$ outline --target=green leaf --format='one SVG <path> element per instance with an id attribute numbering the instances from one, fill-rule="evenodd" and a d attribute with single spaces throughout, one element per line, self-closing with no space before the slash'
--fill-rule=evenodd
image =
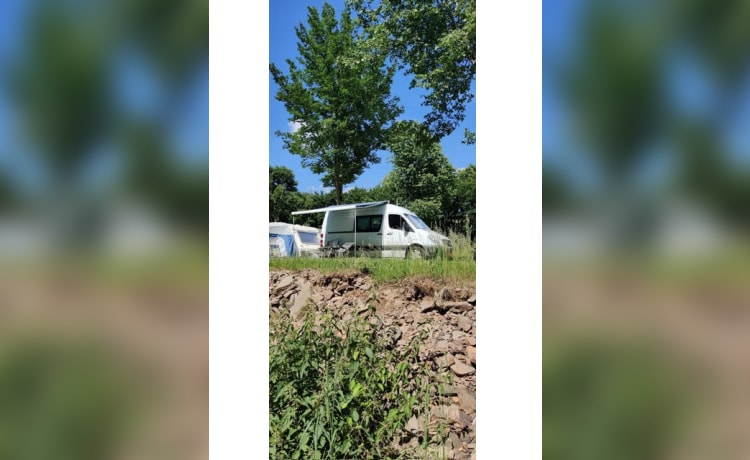
<path id="1" fill-rule="evenodd" d="M 356 382 L 354 384 L 350 386 L 352 393 L 352 397 L 355 398 L 359 396 L 362 392 L 363 387 L 360 383 Z"/>

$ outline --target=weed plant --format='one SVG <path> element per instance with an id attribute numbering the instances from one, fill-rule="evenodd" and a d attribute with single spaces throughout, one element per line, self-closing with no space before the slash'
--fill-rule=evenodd
<path id="1" fill-rule="evenodd" d="M 136 407 L 142 407 L 144 394 L 136 389 L 138 378 L 132 378 L 134 370 L 120 354 L 115 355 L 103 342 L 82 340 L 62 340 L 32 335 L 19 335 L 9 340 L 5 337 L 0 352 L 0 459 L 71 460 L 88 460 L 108 458 L 121 458 L 121 449 L 135 426 Z"/>
<path id="2" fill-rule="evenodd" d="M 684 441 L 686 422 L 694 416 L 697 375 L 686 367 L 683 359 L 644 338 L 632 342 L 581 336 L 565 341 L 557 341 L 554 346 L 545 345 L 543 365 L 543 455 L 546 460 L 611 459 L 615 460 L 671 458 L 669 451 L 680 438 Z"/>
<path id="3" fill-rule="evenodd" d="M 269 373 L 270 459 L 389 459 L 410 458 L 407 453 L 396 448 L 394 443 L 400 439 L 407 421 L 413 416 L 422 417 L 429 412 L 430 400 L 427 396 L 431 387 L 427 367 L 418 361 L 418 349 L 425 337 L 417 335 L 405 346 L 396 346 L 392 336 L 372 308 L 348 321 L 339 320 L 332 310 L 325 308 L 318 316 L 311 308 L 296 325 L 285 308 L 271 316 L 270 322 Z"/>

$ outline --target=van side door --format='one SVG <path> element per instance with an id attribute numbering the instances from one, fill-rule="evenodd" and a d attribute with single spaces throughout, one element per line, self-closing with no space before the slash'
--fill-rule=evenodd
<path id="1" fill-rule="evenodd" d="M 366 215 L 360 215 L 356 216 L 356 239 L 357 241 L 355 253 L 357 255 L 377 256 L 378 257 L 382 256 L 383 236 L 383 214 L 368 214 Z"/>
<path id="2" fill-rule="evenodd" d="M 409 245 L 409 232 L 414 233 L 408 222 L 399 214 L 388 214 L 387 219 L 388 229 L 385 230 L 384 237 L 384 257 L 389 257 L 404 258 L 407 249 Z"/>

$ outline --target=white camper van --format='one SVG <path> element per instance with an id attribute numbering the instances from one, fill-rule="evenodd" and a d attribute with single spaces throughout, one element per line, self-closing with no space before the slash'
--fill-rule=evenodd
<path id="1" fill-rule="evenodd" d="M 332 253 L 339 253 L 343 251 L 350 255 L 365 255 L 402 258 L 421 258 L 433 256 L 441 248 L 448 250 L 452 249 L 450 239 L 430 229 L 421 219 L 408 209 L 383 201 L 331 206 L 324 208 L 292 212 L 293 215 L 325 212 L 318 245 L 325 251 L 329 248 L 333 249 Z"/>
<path id="2" fill-rule="evenodd" d="M 280 222 L 269 223 L 269 257 L 278 257 L 314 255 L 319 255 L 318 236 L 320 232 L 317 228 Z"/>

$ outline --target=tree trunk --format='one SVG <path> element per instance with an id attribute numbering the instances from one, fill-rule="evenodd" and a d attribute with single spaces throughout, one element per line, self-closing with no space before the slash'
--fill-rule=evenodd
<path id="1" fill-rule="evenodd" d="M 338 205 L 342 204 L 343 186 L 343 184 L 336 184 L 335 186 L 336 204 Z"/>

